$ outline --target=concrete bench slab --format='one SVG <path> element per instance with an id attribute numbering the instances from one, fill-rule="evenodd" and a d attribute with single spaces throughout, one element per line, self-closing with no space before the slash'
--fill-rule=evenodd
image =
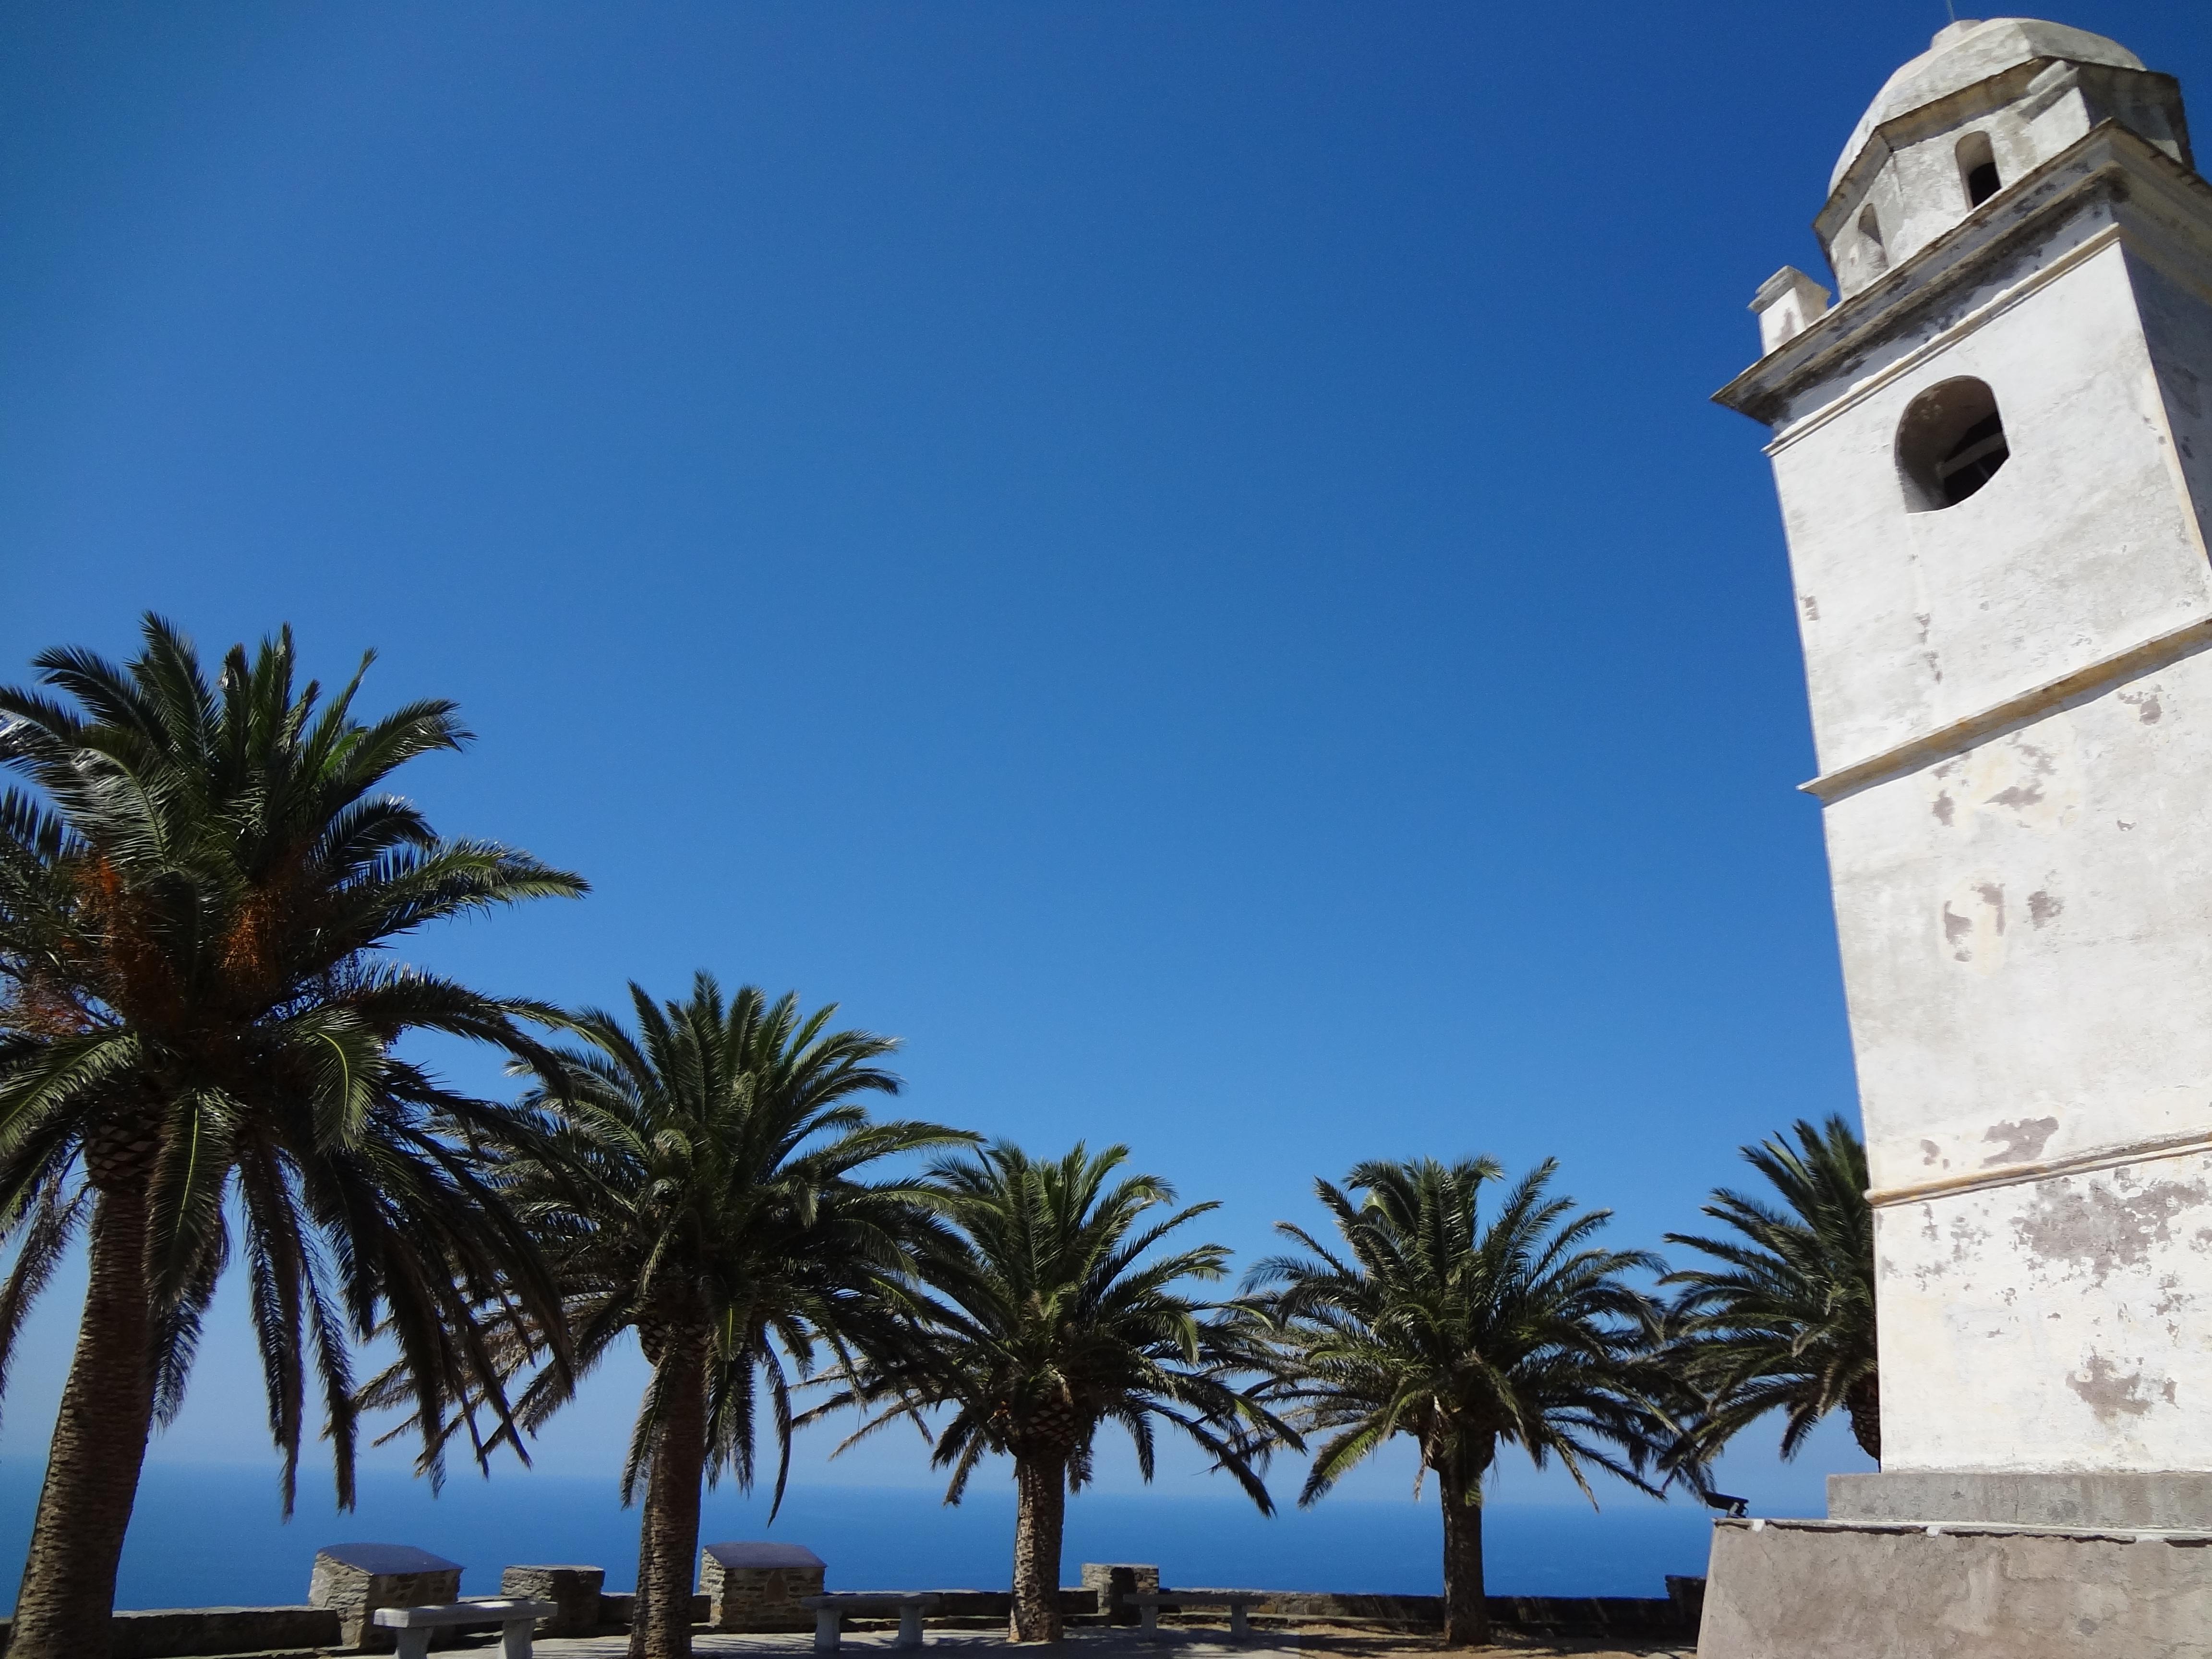
<path id="1" fill-rule="evenodd" d="M 553 1602 L 503 1598 L 401 1607 L 380 1607 L 374 1615 L 375 1625 L 398 1631 L 398 1659 L 427 1659 L 431 1634 L 434 1630 L 496 1623 L 501 1626 L 501 1659 L 532 1659 L 533 1627 L 538 1620 L 550 1617 L 560 1610 Z"/>
<path id="2" fill-rule="evenodd" d="M 817 1613 L 813 1646 L 816 1652 L 836 1652 L 842 1645 L 841 1621 L 847 1613 L 897 1610 L 900 1629 L 892 1646 L 898 1649 L 918 1649 L 923 1645 L 921 1613 L 938 1605 L 939 1595 L 925 1592 L 845 1592 L 805 1597 L 801 1604 Z"/>
<path id="3" fill-rule="evenodd" d="M 1230 1613 L 1230 1632 L 1233 1638 L 1249 1634 L 1249 1608 L 1268 1597 L 1266 1591 L 1142 1591 L 1125 1595 L 1123 1601 L 1138 1608 L 1141 1631 L 1157 1632 L 1158 1612 L 1161 1607 L 1225 1607 Z"/>

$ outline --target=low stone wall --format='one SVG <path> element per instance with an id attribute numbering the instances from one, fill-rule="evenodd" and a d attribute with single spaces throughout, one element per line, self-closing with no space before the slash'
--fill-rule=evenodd
<path id="1" fill-rule="evenodd" d="M 627 1630 L 633 1621 L 635 1601 L 634 1592 L 601 1593 L 599 1601 L 599 1620 L 600 1627 Z M 691 1624 L 697 1625 L 708 1623 L 710 1617 L 710 1598 L 703 1593 L 696 1593 L 691 1599 Z"/>
<path id="2" fill-rule="evenodd" d="M 1492 1621 L 1533 1632 L 1578 1636 L 1673 1636 L 1695 1632 L 1696 1623 L 1675 1598 L 1489 1596 L 1486 1601 Z M 1419 1632 L 1442 1629 L 1444 1603 L 1439 1595 L 1301 1592 L 1266 1593 L 1251 1608 L 1254 1618 L 1293 1621 L 1334 1621 L 1378 1625 L 1395 1631 Z M 1218 1608 L 1180 1615 L 1162 1612 L 1163 1621 L 1221 1622 L 1227 1615 Z M 1173 1586 L 1204 1594 L 1206 1587 Z"/>
<path id="3" fill-rule="evenodd" d="M 2206 1659 L 2212 1655 L 2212 1531 L 2037 1530 L 2003 1523 L 1925 1524 L 1727 1519 L 1717 1523 L 1699 1652 L 1708 1659 Z"/>
<path id="4" fill-rule="evenodd" d="M 329 1546 L 318 1552 L 312 1568 L 308 1599 L 312 1606 L 336 1610 L 340 1622 L 340 1645 L 355 1650 L 390 1652 L 396 1647 L 397 1632 L 374 1624 L 374 1615 L 380 1608 L 448 1604 L 459 1599 L 461 1565 L 409 1546 L 365 1543 Z"/>
<path id="5" fill-rule="evenodd" d="M 533 1632 L 536 1637 L 570 1638 L 592 1635 L 600 1624 L 604 1570 L 596 1566 L 521 1565 L 504 1568 L 501 1583 L 501 1596 L 550 1602 L 557 1609 L 553 1615 L 538 1621 Z"/>
<path id="6" fill-rule="evenodd" d="M 1005 1622 L 1011 1615 L 1012 1596 L 1010 1592 L 980 1590 L 939 1590 L 928 1592 L 938 1597 L 938 1606 L 924 1615 L 927 1623 L 973 1620 Z M 1060 1611 L 1064 1618 L 1090 1617 L 1098 1613 L 1097 1593 L 1086 1589 L 1063 1588 L 1060 1592 Z M 897 1622 L 896 1612 L 881 1615 L 848 1615 L 844 1622 L 848 1628 L 894 1627 Z"/>
<path id="7" fill-rule="evenodd" d="M 120 1611 L 112 1615 L 110 1659 L 182 1659 L 188 1656 L 222 1656 L 287 1650 L 318 1650 L 337 1647 L 341 1639 L 337 1611 L 307 1606 L 276 1606 Z M 12 1621 L 0 1619 L 0 1649 L 4 1649 Z"/>
<path id="8" fill-rule="evenodd" d="M 719 1631 L 753 1632 L 811 1630 L 815 1616 L 804 1604 L 805 1599 L 824 1594 L 825 1563 L 811 1550 L 799 1545 L 763 1540 L 732 1540 L 702 1545 L 698 1573 L 698 1588 L 710 1598 L 709 1622 Z"/>
<path id="9" fill-rule="evenodd" d="M 1151 1564 L 1085 1563 L 1081 1567 L 1082 1587 L 1094 1593 L 1098 1600 L 1098 1610 L 1111 1626 L 1135 1626 L 1140 1623 L 1140 1611 L 1127 1599 L 1133 1595 L 1157 1591 L 1159 1588 L 1158 1567 Z"/>
<path id="10" fill-rule="evenodd" d="M 113 1617 L 111 1659 L 162 1659 L 325 1650 L 344 1646 L 339 1608 L 287 1606 L 118 1612 Z M 1534 1633 L 1570 1636 L 1680 1638 L 1697 1632 L 1696 1607 L 1686 1595 L 1673 1599 L 1492 1596 L 1488 1609 L 1494 1622 Z M 1253 1607 L 1255 1618 L 1281 1622 L 1325 1621 L 1371 1625 L 1413 1633 L 1442 1628 L 1443 1598 L 1422 1595 L 1272 1592 Z M 635 1598 L 629 1593 L 597 1594 L 593 1613 L 586 1614 L 581 1593 L 595 1568 L 510 1568 L 510 1575 L 562 1574 L 572 1599 L 562 1607 L 570 1632 L 583 1634 L 587 1616 L 600 1632 L 628 1629 Z M 928 1622 L 1002 1624 L 1011 1613 L 1011 1593 L 988 1590 L 944 1590 Z M 1062 1588 L 1060 1610 L 1068 1619 L 1094 1620 L 1101 1614 L 1100 1597 L 1095 1589 Z M 1181 1614 L 1163 1611 L 1164 1623 L 1219 1622 L 1225 1615 L 1212 1608 Z M 709 1597 L 694 1595 L 690 1616 L 695 1626 L 709 1622 Z M 848 1618 L 848 1627 L 890 1626 L 896 1616 Z M 8 1621 L 0 1619 L 0 1651 L 7 1645 Z M 517 1585 L 502 1583 L 503 1594 L 521 1594 Z M 533 1577 L 531 1593 L 544 1594 Z"/>

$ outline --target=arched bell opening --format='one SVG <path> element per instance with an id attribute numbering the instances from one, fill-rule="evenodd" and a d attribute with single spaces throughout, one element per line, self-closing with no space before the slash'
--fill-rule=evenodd
<path id="1" fill-rule="evenodd" d="M 1910 512 L 1938 511 L 1960 504 L 1978 492 L 2009 459 L 2009 448 L 1995 393 L 1985 382 L 1968 376 L 1942 382 L 1914 398 L 1899 423 L 1896 453 Z"/>
<path id="2" fill-rule="evenodd" d="M 1992 143 L 1988 132 L 1978 131 L 1966 134 L 1958 143 L 1955 152 L 1961 181 L 1970 209 L 1977 208 L 1998 192 L 2003 183 L 1995 158 Z"/>

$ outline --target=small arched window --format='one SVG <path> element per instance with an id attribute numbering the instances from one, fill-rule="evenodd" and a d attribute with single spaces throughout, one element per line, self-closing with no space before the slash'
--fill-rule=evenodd
<path id="1" fill-rule="evenodd" d="M 1886 271 L 1887 265 L 1887 257 L 1878 215 L 1874 206 L 1870 204 L 1863 209 L 1857 221 L 1857 229 L 1862 240 L 1863 258 L 1869 271 L 1877 275 Z"/>
<path id="2" fill-rule="evenodd" d="M 1935 511 L 1954 506 L 1973 495 L 2005 465 L 2010 455 L 1999 409 L 1990 387 L 1979 379 L 1963 377 L 1939 383 L 1912 399 L 1899 424 L 1896 455 L 1905 485 L 1908 509 L 1916 512 Z"/>
<path id="3" fill-rule="evenodd" d="M 1992 143 L 1987 132 L 1977 131 L 1965 135 L 1956 145 L 1956 155 L 1962 185 L 1971 210 L 1982 204 L 2002 189 L 2002 179 L 1995 159 Z"/>

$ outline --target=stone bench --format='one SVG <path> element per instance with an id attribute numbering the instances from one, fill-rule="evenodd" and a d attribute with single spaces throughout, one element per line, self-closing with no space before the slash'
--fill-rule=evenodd
<path id="1" fill-rule="evenodd" d="M 378 1608 L 374 1616 L 374 1625 L 396 1630 L 398 1659 L 426 1659 L 432 1632 L 435 1630 L 496 1624 L 501 1627 L 501 1659 L 532 1659 L 533 1627 L 538 1620 L 554 1616 L 560 1609 L 552 1602 L 514 1599 L 489 1599 L 427 1606 Z"/>
<path id="2" fill-rule="evenodd" d="M 816 1652 L 836 1652 L 841 1647 L 841 1623 L 846 1613 L 897 1610 L 900 1631 L 892 1646 L 902 1650 L 923 1646 L 921 1613 L 939 1604 L 937 1595 L 921 1592 L 848 1592 L 804 1597 L 801 1605 L 816 1612 L 816 1623 L 813 1646 Z"/>
<path id="3" fill-rule="evenodd" d="M 1139 1608 L 1140 1630 L 1149 1632 L 1157 1632 L 1158 1610 L 1163 1607 L 1227 1607 L 1230 1616 L 1230 1634 L 1238 1638 L 1249 1634 L 1249 1608 L 1268 1597 L 1267 1592 L 1258 1591 L 1154 1591 L 1131 1592 L 1121 1598 L 1126 1603 Z"/>

